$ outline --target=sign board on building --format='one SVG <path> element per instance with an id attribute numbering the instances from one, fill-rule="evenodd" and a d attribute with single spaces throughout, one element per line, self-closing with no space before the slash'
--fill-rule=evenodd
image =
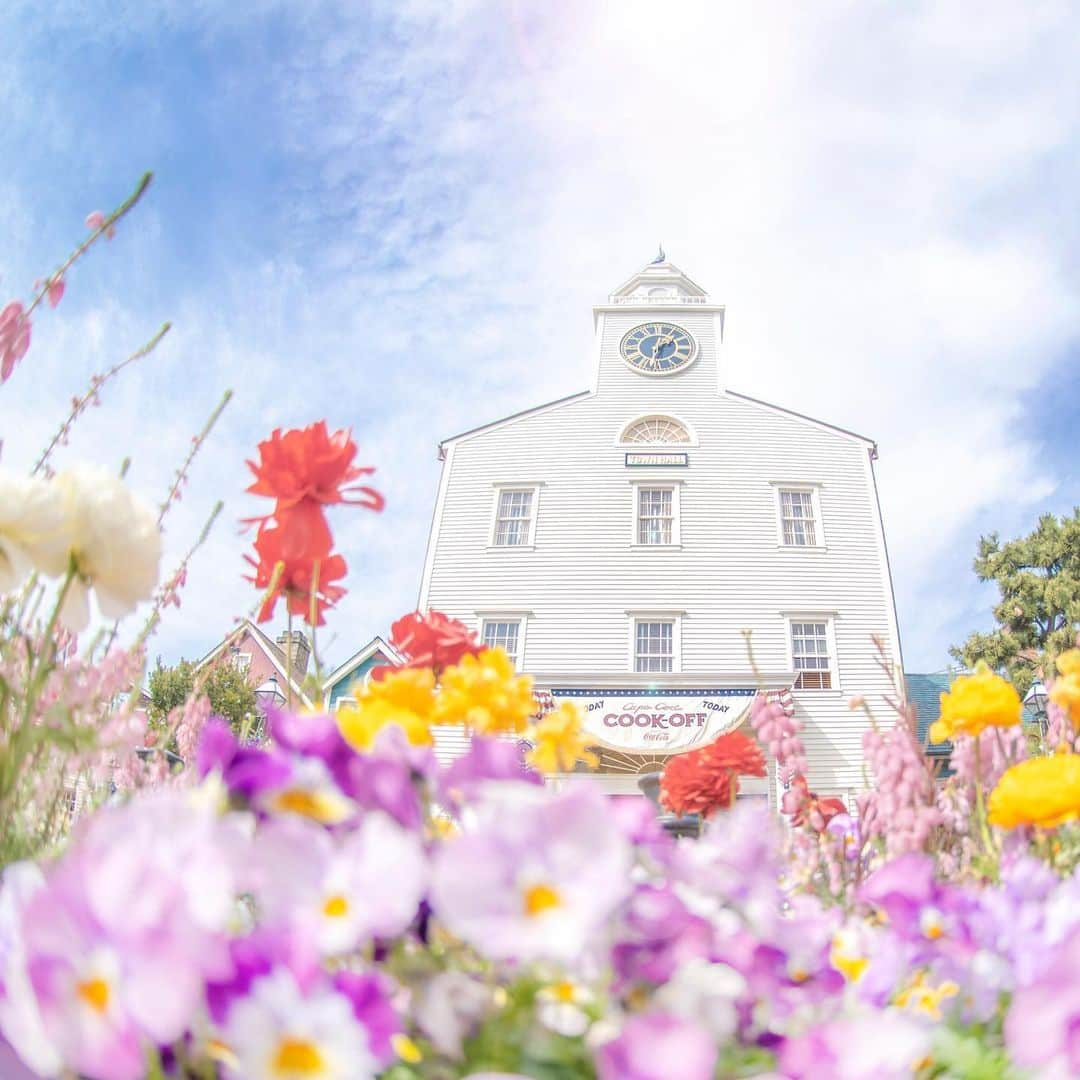
<path id="1" fill-rule="evenodd" d="M 740 725 L 746 717 L 756 692 L 749 688 L 727 689 L 628 689 L 624 690 L 552 688 L 551 694 L 555 701 L 571 699 L 583 712 L 585 729 L 594 744 L 626 752 L 656 754 L 680 753 L 709 743 Z"/>
<path id="2" fill-rule="evenodd" d="M 629 467 L 656 466 L 678 466 L 685 467 L 689 464 L 687 452 L 626 452 L 625 457 L 625 464 Z"/>

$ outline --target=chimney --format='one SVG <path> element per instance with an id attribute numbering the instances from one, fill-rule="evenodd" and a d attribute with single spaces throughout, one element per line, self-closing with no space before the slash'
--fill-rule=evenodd
<path id="1" fill-rule="evenodd" d="M 287 667 L 294 681 L 301 682 L 306 674 L 310 653 L 310 644 L 304 633 L 299 630 L 293 630 L 290 635 L 289 631 L 282 632 L 275 641 L 287 658 Z"/>

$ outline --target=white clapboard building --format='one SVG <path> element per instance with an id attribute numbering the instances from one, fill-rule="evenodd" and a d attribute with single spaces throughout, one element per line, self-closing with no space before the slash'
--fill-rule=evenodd
<path id="1" fill-rule="evenodd" d="M 437 609 L 474 626 L 486 643 L 501 645 L 553 700 L 570 697 L 581 704 L 602 759 L 595 779 L 612 793 L 637 792 L 636 775 L 659 768 L 668 754 L 701 745 L 742 722 L 754 689 L 788 692 L 803 723 L 812 790 L 849 797 L 863 786 L 861 740 L 868 720 L 848 702 L 859 695 L 880 712 L 889 685 L 871 638 L 880 637 L 889 662 L 900 663 L 898 630 L 873 469 L 875 443 L 865 437 L 728 389 L 723 356 L 724 308 L 661 255 L 594 308 L 596 379 L 592 389 L 464 432 L 441 443 L 442 471 L 419 598 L 421 609 Z M 777 795 L 771 783 L 752 782 L 744 791 Z"/>

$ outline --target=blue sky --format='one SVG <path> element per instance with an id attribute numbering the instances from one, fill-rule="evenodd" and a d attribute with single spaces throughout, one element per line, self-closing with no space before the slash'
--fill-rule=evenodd
<path id="1" fill-rule="evenodd" d="M 158 499 L 191 436 L 227 386 L 237 392 L 166 531 L 169 559 L 177 558 L 218 496 L 227 514 L 195 563 L 184 603 L 157 640 L 166 658 L 202 654 L 250 604 L 236 519 L 250 512 L 243 459 L 272 427 L 326 419 L 352 429 L 389 500 L 383 516 L 339 512 L 333 523 L 350 566 L 350 594 L 322 637 L 327 660 L 335 663 L 414 603 L 438 472 L 438 438 L 589 385 L 590 306 L 653 255 L 656 243 L 726 306 L 729 386 L 873 436 L 908 668 L 930 670 L 946 665 L 948 645 L 987 623 L 992 595 L 969 571 L 979 534 L 1024 532 L 1042 511 L 1066 512 L 1080 500 L 1073 458 L 1080 399 L 1080 312 L 1077 301 L 1080 78 L 1071 51 L 1080 20 L 1071 4 L 681 4 L 666 13 L 650 2 L 385 3 L 328 2 L 6 3 L 0 19 L 0 299 L 21 294 L 79 238 L 87 211 L 116 204 L 147 167 L 157 175 L 149 197 L 116 238 L 73 273 L 63 305 L 37 320 L 34 346 L 0 401 L 5 463 L 29 462 L 85 378 L 129 352 L 168 317 L 175 328 L 156 355 L 126 376 L 80 427 L 65 453 L 111 463 L 132 455 L 131 483 Z"/>

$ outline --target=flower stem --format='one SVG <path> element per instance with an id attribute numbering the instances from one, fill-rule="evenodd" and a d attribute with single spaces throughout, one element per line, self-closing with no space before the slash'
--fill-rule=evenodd
<path id="1" fill-rule="evenodd" d="M 177 471 L 168 493 L 160 508 L 157 524 L 160 529 L 171 506 L 178 496 L 179 490 L 185 481 L 192 462 L 206 440 L 221 414 L 231 399 L 234 392 L 230 389 L 225 391 L 223 397 L 208 418 L 200 432 L 193 438 L 190 450 L 182 465 Z"/>
<path id="2" fill-rule="evenodd" d="M 987 854 L 996 857 L 997 852 L 990 833 L 985 811 L 981 770 L 980 741 L 980 735 L 974 735 L 974 753 L 976 808 L 976 813 L 981 834 Z"/>
<path id="3" fill-rule="evenodd" d="M 292 652 L 292 621 L 293 623 L 291 608 L 287 613 L 287 626 L 286 663 L 287 699 L 288 708 L 291 712 L 293 708 Z"/>
<path id="4" fill-rule="evenodd" d="M 34 298 L 23 317 L 28 318 L 48 293 L 49 285 L 62 277 L 71 266 L 104 234 L 110 229 L 138 203 L 149 186 L 153 177 L 153 172 L 146 172 L 140 179 L 133 193 L 103 221 L 102 225 L 96 230 L 72 252 L 61 266 L 50 276 Z"/>
<path id="5" fill-rule="evenodd" d="M 102 387 L 127 366 L 152 352 L 171 328 L 171 323 L 165 322 L 150 340 L 125 359 L 116 364 L 101 376 L 93 376 L 89 387 L 83 396 L 73 400 L 72 409 L 39 457 L 31 471 L 31 475 L 35 475 L 43 469 L 57 445 L 64 441 L 76 420 L 97 397 Z"/>

